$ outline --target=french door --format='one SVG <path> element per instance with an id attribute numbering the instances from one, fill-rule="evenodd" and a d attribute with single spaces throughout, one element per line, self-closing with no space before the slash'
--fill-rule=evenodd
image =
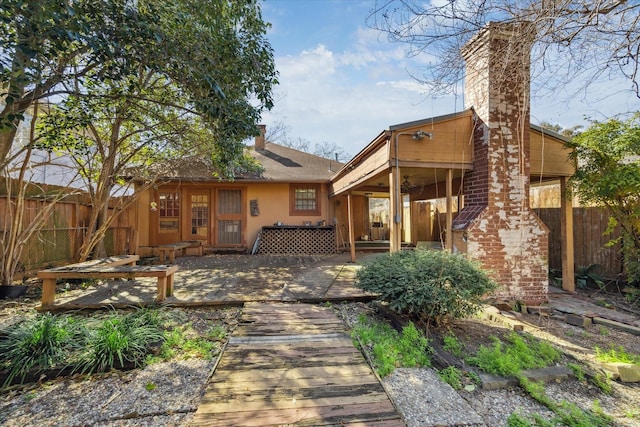
<path id="1" fill-rule="evenodd" d="M 188 223 L 187 239 L 193 239 L 202 240 L 215 247 L 236 247 L 244 244 L 244 220 L 245 213 L 243 209 L 244 193 L 243 189 L 218 188 L 204 191 L 190 191 L 188 198 L 190 205 L 188 209 L 189 216 Z"/>
<path id="2" fill-rule="evenodd" d="M 210 195 L 208 191 L 207 193 L 191 193 L 191 215 L 190 222 L 191 232 L 191 237 L 196 239 L 209 240 L 209 228 L 210 223 L 209 219 L 210 215 Z"/>

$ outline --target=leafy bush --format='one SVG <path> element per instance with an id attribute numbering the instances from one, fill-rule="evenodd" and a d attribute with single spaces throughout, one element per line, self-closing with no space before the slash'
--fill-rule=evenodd
<path id="1" fill-rule="evenodd" d="M 459 339 L 452 333 L 450 332 L 443 336 L 443 349 L 448 352 L 457 357 L 461 357 L 463 353 L 464 349 L 464 344 L 459 341 Z"/>
<path id="2" fill-rule="evenodd" d="M 445 318 L 460 318 L 472 315 L 479 311 L 483 296 L 494 290 L 498 286 L 478 266 L 461 255 L 451 254 L 445 251 L 415 250 L 379 255 L 357 272 L 357 286 L 364 290 L 378 294 L 380 299 L 389 303 L 390 308 L 398 312 L 412 314 L 439 322 Z"/>
<path id="3" fill-rule="evenodd" d="M 485 372 L 503 376 L 512 376 L 517 375 L 520 371 L 525 369 L 542 368 L 550 365 L 560 358 L 560 352 L 547 343 L 538 340 L 527 334 L 522 335 L 512 332 L 506 337 L 508 344 L 506 345 L 501 341 L 493 336 L 494 343 L 492 347 L 481 346 L 474 357 L 469 358 L 468 362 L 476 366 Z"/>
<path id="4" fill-rule="evenodd" d="M 86 350 L 82 358 L 79 368 L 82 372 L 87 373 L 106 370 L 107 368 L 122 367 L 131 362 L 135 366 L 141 366 L 149 352 L 149 347 L 164 342 L 164 334 L 161 327 L 157 310 L 149 309 L 141 309 L 125 315 L 112 315 L 105 319 L 99 327 L 89 333 L 85 346 Z"/>
<path id="5" fill-rule="evenodd" d="M 388 375 L 397 367 L 430 366 L 431 349 L 428 344 L 428 340 L 416 328 L 412 323 L 404 327 L 401 334 L 387 324 L 372 321 L 362 315 L 352 332 L 353 336 L 358 338 L 363 345 L 370 349 L 373 355 L 373 363 L 377 373 L 382 377 Z"/>
<path id="6" fill-rule="evenodd" d="M 602 362 L 636 364 L 640 365 L 640 355 L 635 355 L 627 352 L 625 348 L 621 345 L 616 347 L 613 343 L 607 352 L 607 350 L 603 350 L 596 346 L 595 349 L 596 355 L 596 359 Z"/>
<path id="7" fill-rule="evenodd" d="M 459 369 L 454 366 L 449 366 L 437 372 L 437 373 L 441 380 L 446 383 L 450 385 L 453 389 L 458 390 L 462 389 L 463 383 L 463 374 Z"/>
<path id="8" fill-rule="evenodd" d="M 10 384 L 18 375 L 22 383 L 29 370 L 36 369 L 39 373 L 54 367 L 59 366 L 64 362 L 71 351 L 78 348 L 81 341 L 78 337 L 82 334 L 82 330 L 74 320 L 67 316 L 57 316 L 50 313 L 44 313 L 13 326 L 4 332 L 4 336 L 0 340 L 0 367 L 7 370 L 9 374 L 4 385 Z"/>

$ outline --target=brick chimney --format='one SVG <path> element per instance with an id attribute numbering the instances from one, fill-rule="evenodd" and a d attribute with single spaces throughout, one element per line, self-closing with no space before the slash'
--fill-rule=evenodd
<path id="1" fill-rule="evenodd" d="M 466 253 L 469 258 L 477 260 L 492 274 L 501 287 L 495 294 L 497 299 L 518 300 L 530 304 L 537 304 L 547 300 L 548 282 L 548 229 L 529 207 L 530 137 L 530 67 L 531 29 L 526 23 L 518 24 L 489 23 L 465 47 L 462 52 L 466 65 L 465 88 L 465 105 L 475 110 L 474 147 L 474 168 L 464 176 L 464 208 L 453 222 L 453 238 L 455 250 Z"/>
<path id="2" fill-rule="evenodd" d="M 259 126 L 258 124 L 259 131 L 259 135 L 255 137 L 255 149 L 258 150 L 265 150 L 265 141 L 266 129 L 266 125 L 262 124 L 260 124 Z"/>

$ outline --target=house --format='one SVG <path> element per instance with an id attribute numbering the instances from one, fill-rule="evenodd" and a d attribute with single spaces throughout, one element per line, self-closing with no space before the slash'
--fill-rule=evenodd
<path id="1" fill-rule="evenodd" d="M 200 240 L 206 248 L 217 251 L 232 250 L 246 250 L 253 247 L 263 227 L 271 226 L 276 230 L 285 230 L 295 238 L 300 238 L 300 234 L 316 233 L 305 237 L 312 249 L 303 246 L 295 248 L 299 253 L 306 253 L 310 250 L 321 253 L 336 252 L 335 230 L 330 226 L 334 214 L 328 197 L 330 177 L 342 167 L 342 163 L 265 141 L 266 128 L 262 125 L 254 147 L 248 149 L 248 153 L 264 167 L 263 173 L 238 176 L 233 181 L 222 181 L 214 176 L 215 171 L 205 159 L 190 159 L 159 179 L 162 184 L 141 194 L 135 210 L 135 221 L 138 232 L 138 244 L 143 255 L 147 248 L 170 243 L 191 240 Z M 280 248 L 271 248 L 269 253 L 291 252 L 291 247 L 282 243 Z M 322 248 L 313 247 L 318 237 L 331 241 Z M 284 236 L 266 237 L 263 244 Z"/>
<path id="2" fill-rule="evenodd" d="M 491 23 L 468 43 L 463 53 L 466 62 L 465 109 L 451 114 L 394 125 L 381 132 L 360 152 L 344 165 L 264 141 L 264 126 L 251 153 L 265 168 L 263 175 L 219 183 L 205 167 L 200 174 L 192 163 L 188 170 L 165 179 L 165 183 L 141 196 L 136 215 L 141 246 L 151 246 L 178 241 L 200 239 L 210 248 L 262 248 L 264 243 L 272 251 L 315 252 L 346 248 L 355 262 L 357 244 L 372 240 L 379 240 L 391 251 L 398 251 L 404 246 L 424 244 L 462 253 L 480 262 L 502 286 L 495 297 L 535 304 L 546 300 L 548 287 L 548 230 L 529 207 L 530 184 L 560 183 L 563 191 L 575 168 L 569 161 L 563 137 L 530 124 L 529 97 L 529 46 L 525 43 L 509 43 L 527 32 L 522 26 Z M 571 202 L 563 197 L 563 285 L 572 291 L 573 274 Z M 432 210 L 436 199 L 444 200 L 444 213 Z M 504 48 L 509 48 L 508 63 L 504 63 Z M 314 241 L 330 242 L 314 247 Z M 381 205 L 373 205 L 371 201 L 386 201 Z M 261 233 L 264 240 L 254 245 Z"/>

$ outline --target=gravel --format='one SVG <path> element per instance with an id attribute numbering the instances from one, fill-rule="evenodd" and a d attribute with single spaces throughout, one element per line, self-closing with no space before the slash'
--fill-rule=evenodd
<path id="1" fill-rule="evenodd" d="M 196 410 L 205 386 L 214 366 L 214 362 L 200 359 L 187 359 L 189 360 L 153 364 L 143 369 L 123 373 L 117 372 L 94 376 L 88 380 L 81 377 L 53 381 L 34 387 L 29 387 L 6 396 L 0 407 L 0 422 L 7 426 L 86 426 L 90 425 L 111 426 L 186 426 Z"/>

